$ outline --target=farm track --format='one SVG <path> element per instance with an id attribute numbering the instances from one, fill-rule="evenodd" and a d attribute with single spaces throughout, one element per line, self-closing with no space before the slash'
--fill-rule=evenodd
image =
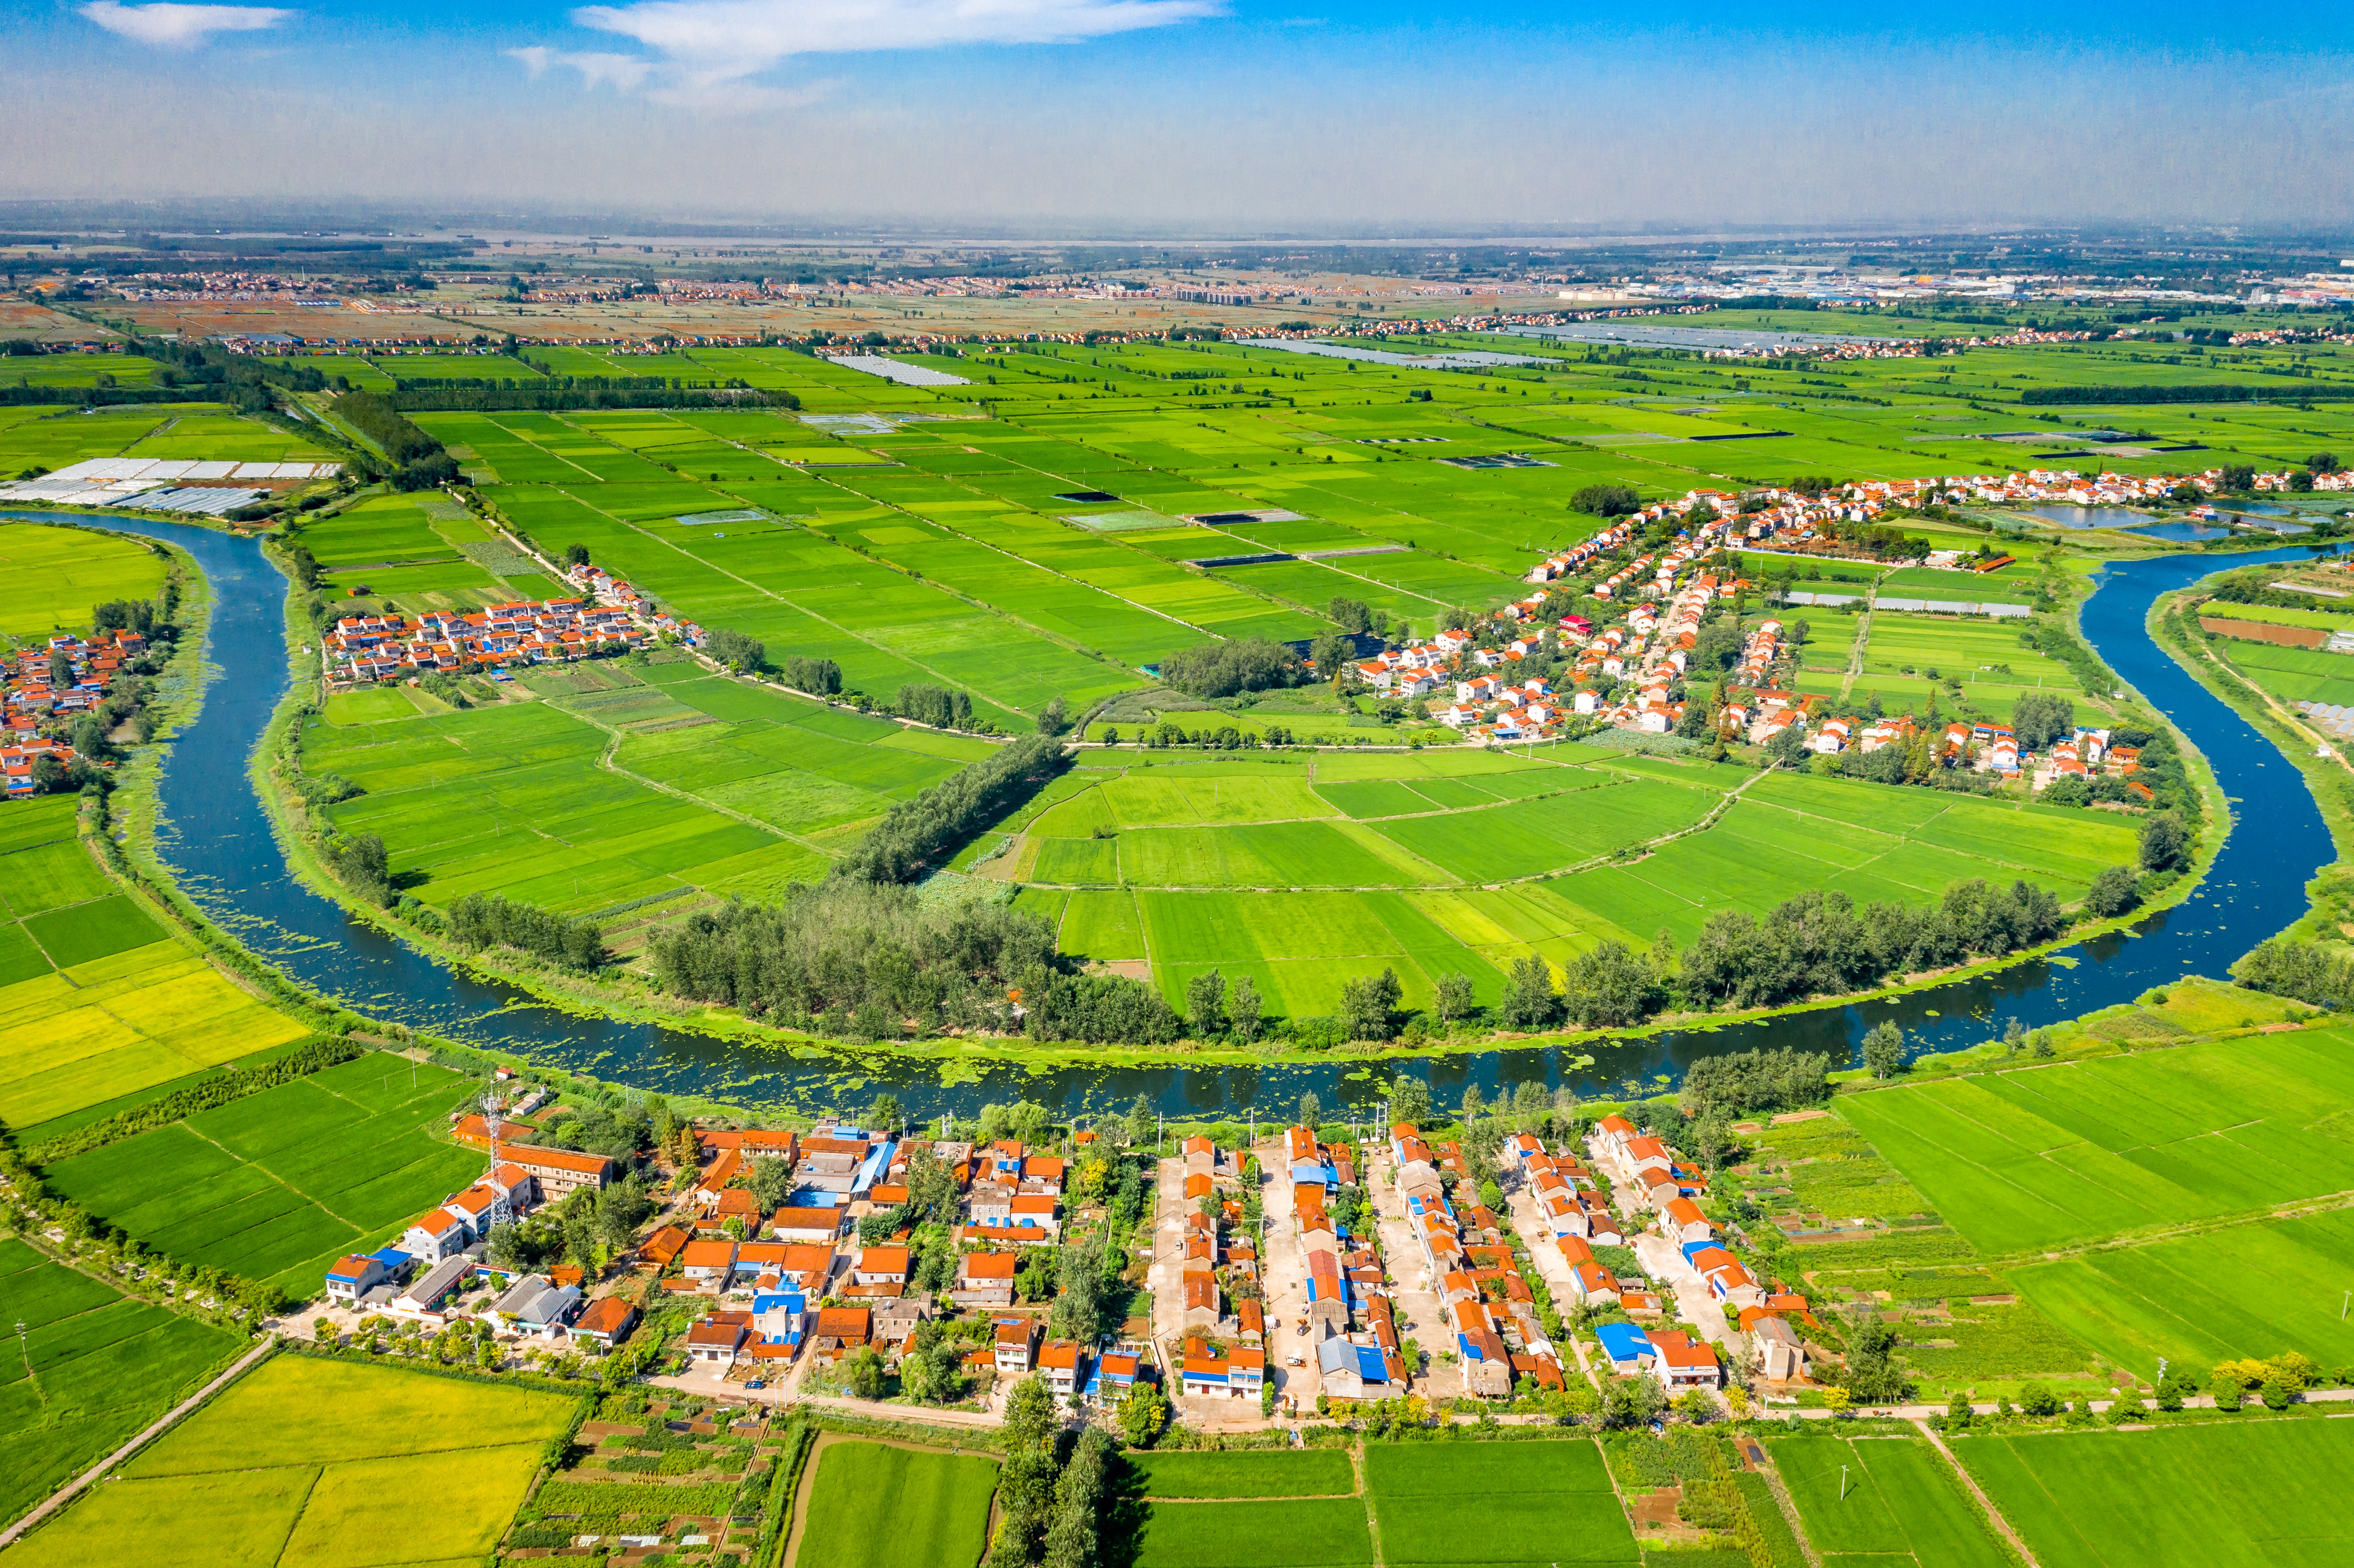
<path id="1" fill-rule="evenodd" d="M 1496 882 L 1479 882 L 1463 879 L 1447 883 L 1352 885 L 1289 885 L 1257 887 L 1231 885 L 1169 885 L 1081 883 L 1061 884 L 1025 880 L 1024 885 L 1052 891 L 1078 891 L 1123 886 L 1134 891 L 1204 893 L 1337 891 L 1362 893 L 1487 890 L 1556 879 L 1609 864 L 1633 851 L 1648 852 L 1715 825 L 1742 793 L 1774 770 L 1755 774 L 1730 791 L 1698 822 L 1629 846 L 1561 867 Z M 1470 814 L 1493 809 L 1483 805 L 1377 818 L 1317 817 L 1278 819 L 1245 823 L 1159 824 L 1155 827 L 1253 827 L 1346 821 L 1384 821 Z M 1564 790 L 1524 799 L 1552 799 L 1585 791 Z M 1623 783 L 1645 782 L 1640 776 L 1628 775 Z M 1497 806 L 1518 805 L 1522 800 L 1498 800 Z"/>

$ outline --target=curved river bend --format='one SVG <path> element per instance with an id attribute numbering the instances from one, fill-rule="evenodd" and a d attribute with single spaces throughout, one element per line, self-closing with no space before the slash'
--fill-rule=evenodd
<path id="1" fill-rule="evenodd" d="M 197 527 L 143 519 L 9 514 L 111 528 L 184 546 L 209 577 L 216 599 L 206 652 L 217 669 L 197 721 L 176 738 L 161 777 L 162 853 L 198 906 L 302 984 L 370 1015 L 648 1090 L 705 1094 L 753 1105 L 854 1103 L 888 1087 L 913 1114 L 967 1113 L 987 1102 L 1026 1097 L 1066 1108 L 1123 1107 L 1140 1093 L 1172 1116 L 1208 1116 L 1290 1106 L 1306 1090 L 1333 1107 L 1370 1100 L 1378 1091 L 1367 1064 L 1121 1067 L 954 1065 L 951 1085 L 929 1060 L 753 1046 L 655 1025 L 566 1014 L 516 989 L 446 968 L 312 893 L 293 877 L 245 769 L 290 679 L 283 642 L 284 579 L 253 542 Z M 2236 808 L 2236 825 L 2205 882 L 2185 904 L 2045 959 L 1897 998 L 1712 1029 L 1680 1030 L 1625 1043 L 1501 1050 L 1396 1064 L 1428 1077 L 1441 1104 L 1475 1084 L 1491 1097 L 1528 1081 L 1597 1093 L 1630 1079 L 1675 1078 L 1697 1057 L 1771 1044 L 1850 1056 L 1864 1030 L 1892 1018 L 1930 1051 L 1982 1042 L 2013 1016 L 2030 1028 L 2073 1018 L 2194 971 L 2213 974 L 2303 913 L 2305 884 L 2333 854 L 2325 825 L 2300 777 L 2255 730 L 2197 683 L 2147 637 L 2143 621 L 2155 598 L 2224 567 L 2305 558 L 2301 549 L 2230 557 L 2168 556 L 2109 567 L 2082 618 L 2085 633 L 2109 664 L 2179 725 L 2207 756 Z M 1592 1067 L 1567 1065 L 1590 1051 Z"/>

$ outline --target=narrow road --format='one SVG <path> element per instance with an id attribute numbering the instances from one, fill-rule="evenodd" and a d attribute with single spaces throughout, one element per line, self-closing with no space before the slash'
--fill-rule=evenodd
<path id="1" fill-rule="evenodd" d="M 1932 1446 L 1942 1455 L 1993 1526 L 2020 1555 L 2028 1568 L 2041 1568 L 2039 1561 L 1944 1441 L 1941 1434 L 1917 1419 L 1914 1424 Z"/>
<path id="2" fill-rule="evenodd" d="M 100 1462 L 44 1500 L 34 1510 L 0 1532 L 0 1550 L 12 1545 L 23 1535 L 66 1505 L 89 1486 L 128 1459 L 270 1353 L 277 1345 L 277 1335 L 271 1334 L 196 1393 L 181 1403 Z"/>

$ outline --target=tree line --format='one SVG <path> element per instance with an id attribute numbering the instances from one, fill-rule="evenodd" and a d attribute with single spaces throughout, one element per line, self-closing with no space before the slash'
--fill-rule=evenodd
<path id="1" fill-rule="evenodd" d="M 779 904 L 761 906 L 737 901 L 694 915 L 653 937 L 648 948 L 657 985 L 674 995 L 737 1008 L 748 1015 L 836 1038 L 899 1039 L 908 1018 L 928 1029 L 1003 1027 L 1010 991 L 1023 976 L 1045 973 L 1055 961 L 1052 925 L 1037 916 L 998 904 L 927 905 L 910 887 L 839 876 L 822 884 L 795 885 Z"/>
<path id="2" fill-rule="evenodd" d="M 2267 401 L 2272 403 L 2354 399 L 2354 386 L 2285 378 L 2289 384 L 2138 384 L 2103 386 L 2049 386 L 2023 389 L 2019 401 L 2024 405 L 2147 404 Z"/>
<path id="3" fill-rule="evenodd" d="M 2049 940 L 2065 927 L 2057 897 L 2023 880 L 2005 890 L 1976 879 L 1950 885 L 1938 906 L 1875 904 L 1860 910 L 1844 892 L 1810 890 L 1773 907 L 1762 919 L 1739 910 L 1718 910 L 1680 955 L 1664 932 L 1649 954 L 1638 954 L 1622 942 L 1605 941 L 1569 961 L 1558 992 L 1543 959 L 1532 954 L 1513 965 L 1498 1016 L 1510 1029 L 1542 1030 L 1567 1022 L 1582 1028 L 1628 1027 L 1672 1004 L 1702 1011 L 1776 1006 L 1812 996 L 1868 990 L 1893 975 L 1943 968 L 1974 958 L 1999 957 Z"/>
<path id="4" fill-rule="evenodd" d="M 494 945 L 514 948 L 573 969 L 592 969 L 603 962 L 606 955 L 601 927 L 590 920 L 571 917 L 493 895 L 470 894 L 453 902 L 445 912 L 446 929 L 452 940 L 472 951 Z"/>
<path id="5" fill-rule="evenodd" d="M 630 409 L 695 409 L 756 408 L 800 408 L 800 398 L 784 389 L 734 388 L 716 390 L 655 389 L 620 392 L 593 386 L 546 389 L 536 384 L 484 383 L 475 385 L 419 386 L 385 394 L 347 394 L 344 396 L 381 396 L 397 410 L 407 412 Z"/>
<path id="6" fill-rule="evenodd" d="M 1024 799 L 1061 769 L 1066 760 L 1058 743 L 1044 735 L 1020 737 L 907 800 L 896 803 L 850 855 L 836 863 L 830 874 L 833 880 L 902 883 L 913 882 L 945 861 L 970 835 Z"/>
<path id="7" fill-rule="evenodd" d="M 1211 700 L 1242 693 L 1304 684 L 1314 677 L 1289 647 L 1265 638 L 1243 638 L 1181 649 L 1163 656 L 1160 667 L 1162 683 L 1195 696 Z"/>

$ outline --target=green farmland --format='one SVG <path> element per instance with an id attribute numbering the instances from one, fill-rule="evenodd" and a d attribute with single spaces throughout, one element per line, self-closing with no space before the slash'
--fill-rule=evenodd
<path id="1" fill-rule="evenodd" d="M 496 1547 L 538 1469 L 546 1440 L 566 1428 L 574 1403 L 557 1396 L 287 1354 L 263 1363 L 123 1467 L 120 1478 L 87 1493 L 12 1550 L 30 1568 L 112 1560 L 175 1568 L 237 1568 L 272 1563 L 433 1568 L 480 1561 Z M 419 1499 L 431 1499 L 431 1528 L 419 1528 Z"/>
<path id="2" fill-rule="evenodd" d="M 1122 765 L 1117 753 L 1092 753 L 1043 809 L 1024 807 L 994 840 L 1004 851 L 975 869 L 1023 883 L 1056 914 L 1065 952 L 1104 961 L 1147 962 L 1172 1000 L 1203 969 L 1247 974 L 1278 1013 L 1329 1012 L 1345 978 L 1392 967 L 1405 984 L 1407 1007 L 1423 1006 L 1439 973 L 1469 973 L 1482 1001 L 1494 1001 L 1510 963 L 1534 951 L 1558 966 L 1605 939 L 1647 948 L 1661 930 L 1686 943 L 1719 908 L 1763 912 L 1808 887 L 1844 892 L 1858 902 L 1933 903 L 1954 882 L 2031 880 L 2073 902 L 2103 867 L 2132 859 L 2132 829 L 2112 818 L 1849 781 L 1621 758 L 1573 746 L 1529 758 L 1471 750 L 1396 754 L 1328 753 L 1267 761 L 1144 759 Z M 1695 827 L 1722 810 L 1712 824 L 1628 861 L 1623 853 Z"/>
<path id="3" fill-rule="evenodd" d="M 166 579 L 165 558 L 143 542 L 80 529 L 0 523 L 0 639 L 31 641 L 63 632 L 88 634 L 93 606 L 115 599 L 151 599 Z"/>
<path id="4" fill-rule="evenodd" d="M 1840 1108 L 1956 1229 L 1990 1254 L 2025 1252 L 2126 1232 L 2250 1212 L 2354 1185 L 2354 1152 L 2329 1133 L 2327 1119 L 2354 1107 L 2354 1069 L 2348 1065 L 2344 1031 L 2320 1030 L 2253 1037 L 2006 1072 L 1855 1097 Z"/>
<path id="5" fill-rule="evenodd" d="M 45 1495 L 106 1455 L 198 1388 L 242 1350 L 240 1337 L 120 1294 L 96 1279 L 51 1261 L 15 1237 L 0 1236 L 0 1305 L 24 1330 L 23 1353 L 0 1360 L 0 1439 L 10 1459 L 0 1470 L 0 1520 L 14 1520 Z"/>
<path id="6" fill-rule="evenodd" d="M 117 889 L 76 834 L 76 800 L 48 797 L 0 807 L 0 1027 L 25 1043 L 0 1062 L 0 1120 L 21 1136 L 38 1137 L 79 1113 L 98 1113 L 239 1057 L 281 1046 L 306 1034 L 306 1028 L 256 1000 L 167 933 L 134 897 Z"/>
<path id="7" fill-rule="evenodd" d="M 498 705 L 455 711 L 423 693 L 386 690 L 337 695 L 304 734 L 306 768 L 350 779 L 367 792 L 330 810 L 338 830 L 384 835 L 397 873 L 428 904 L 483 891 L 567 912 L 591 913 L 702 895 L 773 897 L 786 882 L 812 880 L 874 818 L 989 750 L 986 741 L 915 730 L 715 675 L 683 659 L 669 663 L 580 665 L 529 674 Z"/>
<path id="8" fill-rule="evenodd" d="M 811 1477 L 804 1482 L 807 1511 L 796 1525 L 797 1542 L 787 1568 L 968 1568 L 983 1553 L 997 1479 L 997 1463 L 988 1458 L 913 1449 L 898 1445 L 824 1439 L 811 1464 Z"/>
<path id="9" fill-rule="evenodd" d="M 298 1297 L 311 1293 L 323 1266 L 359 1245 L 373 1245 L 478 1173 L 482 1156 L 444 1140 L 447 1112 L 466 1099 L 470 1081 L 448 1069 L 372 1054 L 172 1124 L 60 1160 L 46 1171 L 47 1179 L 61 1192 L 168 1256 L 276 1281 Z"/>
<path id="10" fill-rule="evenodd" d="M 1804 1436 L 1771 1439 L 1767 1447 L 1798 1512 L 1806 1534 L 1829 1564 L 1912 1563 L 1921 1568 L 2000 1568 L 2013 1560 L 1943 1458 L 1925 1442 L 1904 1438 L 1862 1439 Z"/>
<path id="11" fill-rule="evenodd" d="M 2336 1484 L 2354 1463 L 2354 1431 L 2329 1419 L 2267 1420 L 2253 1416 L 2235 1421 L 2137 1432 L 1970 1436 L 1955 1442 L 1955 1453 L 2046 1568 L 2314 1568 L 2345 1563 L 2354 1552 L 2354 1535 Z"/>

